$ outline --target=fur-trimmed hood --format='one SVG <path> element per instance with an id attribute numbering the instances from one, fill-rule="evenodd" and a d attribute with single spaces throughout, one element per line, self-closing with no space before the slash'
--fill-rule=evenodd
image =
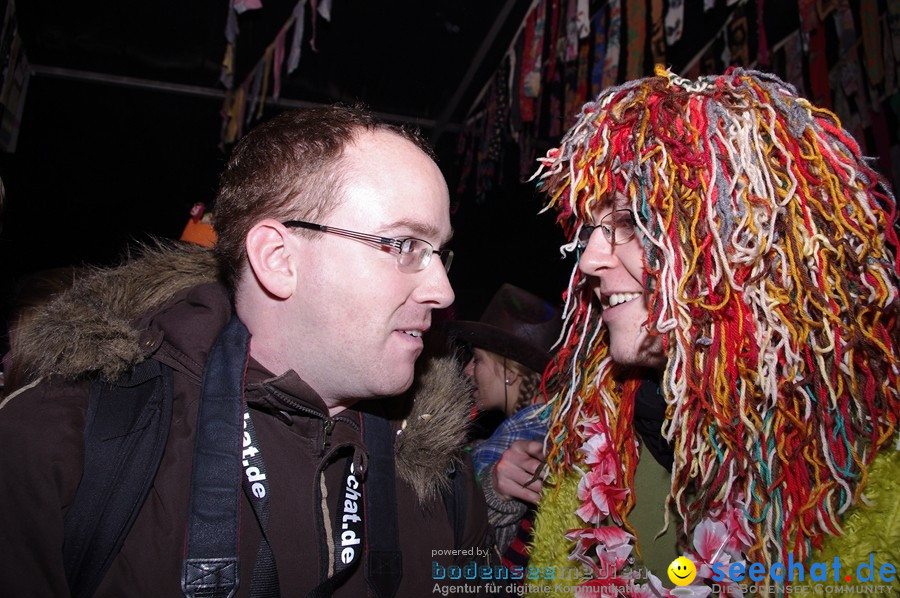
<path id="1" fill-rule="evenodd" d="M 140 255 L 115 268 L 94 270 L 78 279 L 71 288 L 46 305 L 19 332 L 18 358 L 24 364 L 30 379 L 55 374 L 74 380 L 97 376 L 114 379 L 148 357 L 148 345 L 141 341 L 144 331 L 139 323 L 181 290 L 218 280 L 218 267 L 211 251 L 197 246 L 177 244 L 143 249 Z M 400 416 L 402 429 L 395 444 L 398 475 L 413 487 L 422 502 L 432 499 L 449 486 L 447 472 L 460 464 L 466 436 L 470 400 L 470 387 L 451 356 L 420 358 L 415 383 L 409 391 L 411 408 Z"/>

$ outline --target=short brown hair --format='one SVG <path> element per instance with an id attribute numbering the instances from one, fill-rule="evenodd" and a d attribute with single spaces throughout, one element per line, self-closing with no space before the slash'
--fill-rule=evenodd
<path id="1" fill-rule="evenodd" d="M 321 218 L 335 209 L 341 200 L 342 184 L 340 161 L 344 148 L 359 132 L 379 130 L 391 131 L 411 141 L 433 159 L 433 151 L 416 131 L 383 122 L 362 106 L 333 105 L 285 112 L 258 126 L 236 145 L 220 178 L 220 184 L 215 204 L 215 228 L 218 238 L 215 250 L 227 285 L 234 290 L 239 280 L 242 265 L 246 256 L 245 239 L 250 229 L 262 219 L 308 219 Z"/>

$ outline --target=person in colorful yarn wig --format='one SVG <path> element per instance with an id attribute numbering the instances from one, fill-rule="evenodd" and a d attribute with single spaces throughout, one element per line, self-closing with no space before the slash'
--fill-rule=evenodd
<path id="1" fill-rule="evenodd" d="M 548 472 L 536 521 L 530 564 L 566 568 L 575 560 L 599 572 L 614 570 L 619 581 L 631 579 L 641 550 L 628 516 L 635 502 L 633 483 L 640 442 L 632 424 L 635 396 L 648 367 L 661 373 L 660 394 L 668 407 L 661 432 L 674 453 L 668 507 L 681 549 L 697 566 L 696 594 L 706 595 L 715 563 L 760 562 L 768 573 L 773 563 L 809 563 L 827 549 L 826 539 L 840 536 L 853 511 L 893 522 L 880 528 L 882 547 L 860 546 L 862 558 L 898 562 L 900 510 L 897 506 L 900 334 L 895 197 L 832 113 L 812 105 L 774 75 L 739 69 L 689 82 L 657 66 L 656 75 L 606 90 L 586 106 L 559 146 L 542 158 L 536 176 L 570 241 L 562 250 L 580 254 L 566 294 L 564 342 L 545 374 L 567 380 L 549 400 L 550 426 L 546 442 Z M 652 574 L 649 585 L 632 585 L 634 593 L 666 594 Z"/>

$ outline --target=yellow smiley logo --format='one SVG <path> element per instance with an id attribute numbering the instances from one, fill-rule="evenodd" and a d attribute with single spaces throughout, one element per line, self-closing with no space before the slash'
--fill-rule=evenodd
<path id="1" fill-rule="evenodd" d="M 674 560 L 667 569 L 669 577 L 673 584 L 680 586 L 684 586 L 689 584 L 696 578 L 696 568 L 693 562 L 682 556 Z"/>

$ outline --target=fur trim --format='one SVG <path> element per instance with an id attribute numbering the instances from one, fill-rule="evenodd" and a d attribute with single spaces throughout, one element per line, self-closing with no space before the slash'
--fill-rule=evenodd
<path id="1" fill-rule="evenodd" d="M 411 392 L 413 396 L 412 410 L 395 442 L 395 452 L 397 456 L 397 473 L 402 479 L 414 488 L 421 504 L 436 498 L 450 487 L 451 479 L 447 472 L 459 469 L 466 440 L 468 415 L 471 404 L 471 390 L 466 380 L 460 373 L 455 359 L 451 357 L 433 357 L 422 360 Z"/>
<path id="2" fill-rule="evenodd" d="M 20 331 L 22 358 L 32 379 L 55 373 L 72 380 L 98 374 L 113 380 L 147 357 L 140 344 L 141 332 L 135 325 L 138 319 L 161 305 L 181 290 L 218 280 L 218 268 L 212 251 L 197 245 L 179 244 L 142 247 L 140 254 L 119 267 L 95 270 L 77 280 L 73 286 L 42 309 Z M 471 404 L 470 389 L 452 357 L 423 357 L 419 362 L 415 384 L 407 394 L 412 403 L 395 446 L 398 476 L 413 487 L 422 504 L 435 498 L 451 484 L 448 472 L 461 465 L 467 430 L 468 411 Z"/>
<path id="3" fill-rule="evenodd" d="M 139 342 L 141 332 L 134 327 L 134 320 L 163 303 L 180 290 L 217 279 L 217 265 L 211 250 L 196 245 L 179 243 L 170 245 L 159 244 L 154 247 L 142 246 L 138 255 L 117 268 L 96 269 L 76 280 L 72 287 L 46 305 L 20 331 L 20 355 L 30 379 L 52 374 L 60 374 L 69 379 L 78 379 L 97 373 L 108 379 L 114 379 L 145 358 Z"/>

